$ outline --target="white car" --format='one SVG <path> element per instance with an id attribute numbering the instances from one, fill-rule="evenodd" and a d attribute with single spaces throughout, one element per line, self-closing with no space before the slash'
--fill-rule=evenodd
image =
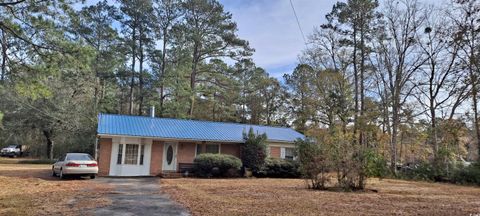
<path id="1" fill-rule="evenodd" d="M 59 176 L 62 180 L 68 176 L 88 176 L 92 179 L 94 179 L 98 173 L 98 165 L 94 158 L 88 154 L 84 153 L 68 153 L 63 156 L 54 163 L 52 167 L 52 176 Z"/>

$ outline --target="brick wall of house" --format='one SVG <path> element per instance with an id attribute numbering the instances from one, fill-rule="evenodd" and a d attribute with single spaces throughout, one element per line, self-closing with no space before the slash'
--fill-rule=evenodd
<path id="1" fill-rule="evenodd" d="M 150 175 L 155 176 L 159 175 L 162 171 L 163 155 L 163 148 L 164 150 L 163 142 L 154 140 L 152 143 L 151 154 L 150 171 Z"/>
<path id="2" fill-rule="evenodd" d="M 281 156 L 281 150 L 280 150 L 281 148 L 280 147 L 272 146 L 270 148 L 270 157 L 275 158 L 280 158 Z"/>
<path id="3" fill-rule="evenodd" d="M 222 144 L 221 146 L 221 150 L 220 150 L 222 154 L 229 154 L 238 157 L 240 157 L 240 145 L 238 144 Z"/>
<path id="4" fill-rule="evenodd" d="M 99 147 L 98 156 L 98 166 L 99 170 L 98 175 L 101 176 L 105 176 L 109 175 L 111 157 L 112 145 L 112 139 L 110 138 L 100 138 L 98 143 Z"/>
<path id="5" fill-rule="evenodd" d="M 178 146 L 177 155 L 177 163 L 193 163 L 194 157 L 195 159 L 196 148 L 196 144 L 194 143 L 183 142 L 179 142 Z"/>

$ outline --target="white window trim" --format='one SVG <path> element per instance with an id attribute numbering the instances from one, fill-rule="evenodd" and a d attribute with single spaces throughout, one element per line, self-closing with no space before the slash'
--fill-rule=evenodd
<path id="1" fill-rule="evenodd" d="M 281 147 L 280 150 L 280 157 L 281 159 L 285 159 L 285 147 Z"/>
<path id="2" fill-rule="evenodd" d="M 292 153 L 291 151 L 292 155 L 292 159 L 290 160 L 295 160 L 295 154 L 294 150 L 295 152 L 294 148 L 285 148 L 285 159 L 286 157 L 286 153 L 287 149 L 291 149 Z"/>
<path id="3" fill-rule="evenodd" d="M 119 164 L 117 162 L 117 165 L 127 165 L 144 166 L 145 164 L 145 152 L 146 148 L 145 144 L 129 143 L 120 143 L 117 145 L 123 145 L 122 150 L 122 155 L 121 162 L 123 163 Z M 125 164 L 126 152 L 126 145 L 138 145 L 137 160 L 136 164 Z M 144 147 L 144 153 L 143 164 L 140 164 L 141 154 L 141 149 L 143 145 Z M 117 154 L 117 161 L 118 159 L 118 152 Z"/>

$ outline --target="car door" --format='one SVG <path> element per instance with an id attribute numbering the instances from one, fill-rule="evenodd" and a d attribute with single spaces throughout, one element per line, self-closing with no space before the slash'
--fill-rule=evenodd
<path id="1" fill-rule="evenodd" d="M 54 167 L 55 172 L 59 172 L 61 168 L 63 165 L 65 159 L 65 155 L 62 155 L 59 159 L 59 160 L 55 162 Z"/>

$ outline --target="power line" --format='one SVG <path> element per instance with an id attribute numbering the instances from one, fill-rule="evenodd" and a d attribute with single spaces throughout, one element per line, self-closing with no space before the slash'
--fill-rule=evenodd
<path id="1" fill-rule="evenodd" d="M 292 2 L 292 0 L 289 0 L 290 2 L 291 7 L 293 11 L 294 15 L 295 16 L 298 27 L 302 36 L 302 38 L 304 42 L 305 45 L 307 45 L 306 37 L 305 36 L 300 24 L 296 11 Z"/>

